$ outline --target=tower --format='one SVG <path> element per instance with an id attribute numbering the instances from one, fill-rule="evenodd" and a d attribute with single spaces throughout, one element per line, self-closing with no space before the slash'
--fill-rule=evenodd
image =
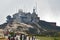
<path id="1" fill-rule="evenodd" d="M 33 13 L 36 13 L 36 11 L 34 7 L 33 9 Z"/>
<path id="2" fill-rule="evenodd" d="M 36 10 L 34 7 L 33 10 L 32 16 L 33 16 L 37 17 Z"/>
<path id="3" fill-rule="evenodd" d="M 37 2 L 35 0 L 35 6 L 33 8 L 33 13 L 32 14 L 36 16 L 37 16 L 36 12 L 37 14 Z"/>

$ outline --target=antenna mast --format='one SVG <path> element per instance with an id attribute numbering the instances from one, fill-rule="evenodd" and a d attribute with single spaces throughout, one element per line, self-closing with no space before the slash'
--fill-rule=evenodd
<path id="1" fill-rule="evenodd" d="M 36 14 L 37 12 L 37 1 L 36 3 Z"/>
<path id="2" fill-rule="evenodd" d="M 34 0 L 35 4 L 34 8 L 32 9 L 35 9 L 36 14 L 37 12 L 37 2 L 38 1 Z"/>

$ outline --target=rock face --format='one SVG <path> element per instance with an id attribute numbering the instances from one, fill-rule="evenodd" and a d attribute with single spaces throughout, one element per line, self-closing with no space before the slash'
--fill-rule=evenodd
<path id="1" fill-rule="evenodd" d="M 4 29 L 4 30 L 8 30 L 9 32 L 13 31 L 11 32 L 15 31 L 14 32 L 20 31 L 21 32 L 29 31 L 29 28 L 33 28 L 32 29 L 34 28 L 30 25 L 29 25 L 22 23 L 17 23 L 19 24 L 15 23 L 11 23 L 13 24 L 7 24 L 7 25 Z"/>
<path id="2" fill-rule="evenodd" d="M 19 32 L 17 31 L 21 32 L 25 32 L 31 34 L 40 34 L 41 32 L 52 31 L 60 31 L 60 27 L 58 27 L 57 28 L 56 23 L 52 23 L 41 20 L 39 18 L 35 11 L 35 9 L 33 9 L 33 13 L 27 12 L 29 13 L 26 13 L 21 10 L 19 10 L 19 12 L 15 14 L 14 13 L 12 18 L 9 14 L 7 17 L 7 22 L 1 25 L 0 24 L 0 28 L 5 30 L 6 32 L 7 30 L 10 31 Z"/>
<path id="3" fill-rule="evenodd" d="M 11 30 L 18 31 L 27 31 L 29 33 L 37 34 L 38 31 L 38 33 L 41 32 L 37 30 L 40 30 L 35 28 L 38 28 L 31 25 L 31 24 L 35 23 L 33 22 L 38 23 L 39 22 L 39 18 L 35 11 L 35 9 L 33 9 L 33 13 L 27 12 L 29 13 L 26 13 L 21 10 L 18 11 L 18 13 L 12 15 L 14 16 L 12 18 L 9 14 L 7 17 L 7 24 L 5 28 L 4 29 L 4 30 L 8 29 L 6 30 L 13 31 Z"/>

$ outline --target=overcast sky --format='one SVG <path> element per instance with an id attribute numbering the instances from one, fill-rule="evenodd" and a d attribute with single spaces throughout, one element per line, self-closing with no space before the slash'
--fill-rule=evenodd
<path id="1" fill-rule="evenodd" d="M 32 12 L 33 7 L 36 6 L 36 2 L 37 4 L 37 13 L 41 20 L 44 20 L 50 22 L 56 22 L 58 26 L 59 25 L 60 27 L 60 0 L 0 0 L 0 24 L 4 23 L 5 21 L 6 23 L 6 16 L 8 15 L 12 15 L 16 13 L 16 11 L 17 13 L 19 9 L 23 9 L 23 11 L 27 12 L 31 11 L 29 12 Z"/>

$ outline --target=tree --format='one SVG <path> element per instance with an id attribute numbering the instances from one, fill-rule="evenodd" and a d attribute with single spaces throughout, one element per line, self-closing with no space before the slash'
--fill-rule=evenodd
<path id="1" fill-rule="evenodd" d="M 6 18 L 8 19 L 6 20 L 10 20 L 11 18 L 11 16 L 9 14 Z"/>

